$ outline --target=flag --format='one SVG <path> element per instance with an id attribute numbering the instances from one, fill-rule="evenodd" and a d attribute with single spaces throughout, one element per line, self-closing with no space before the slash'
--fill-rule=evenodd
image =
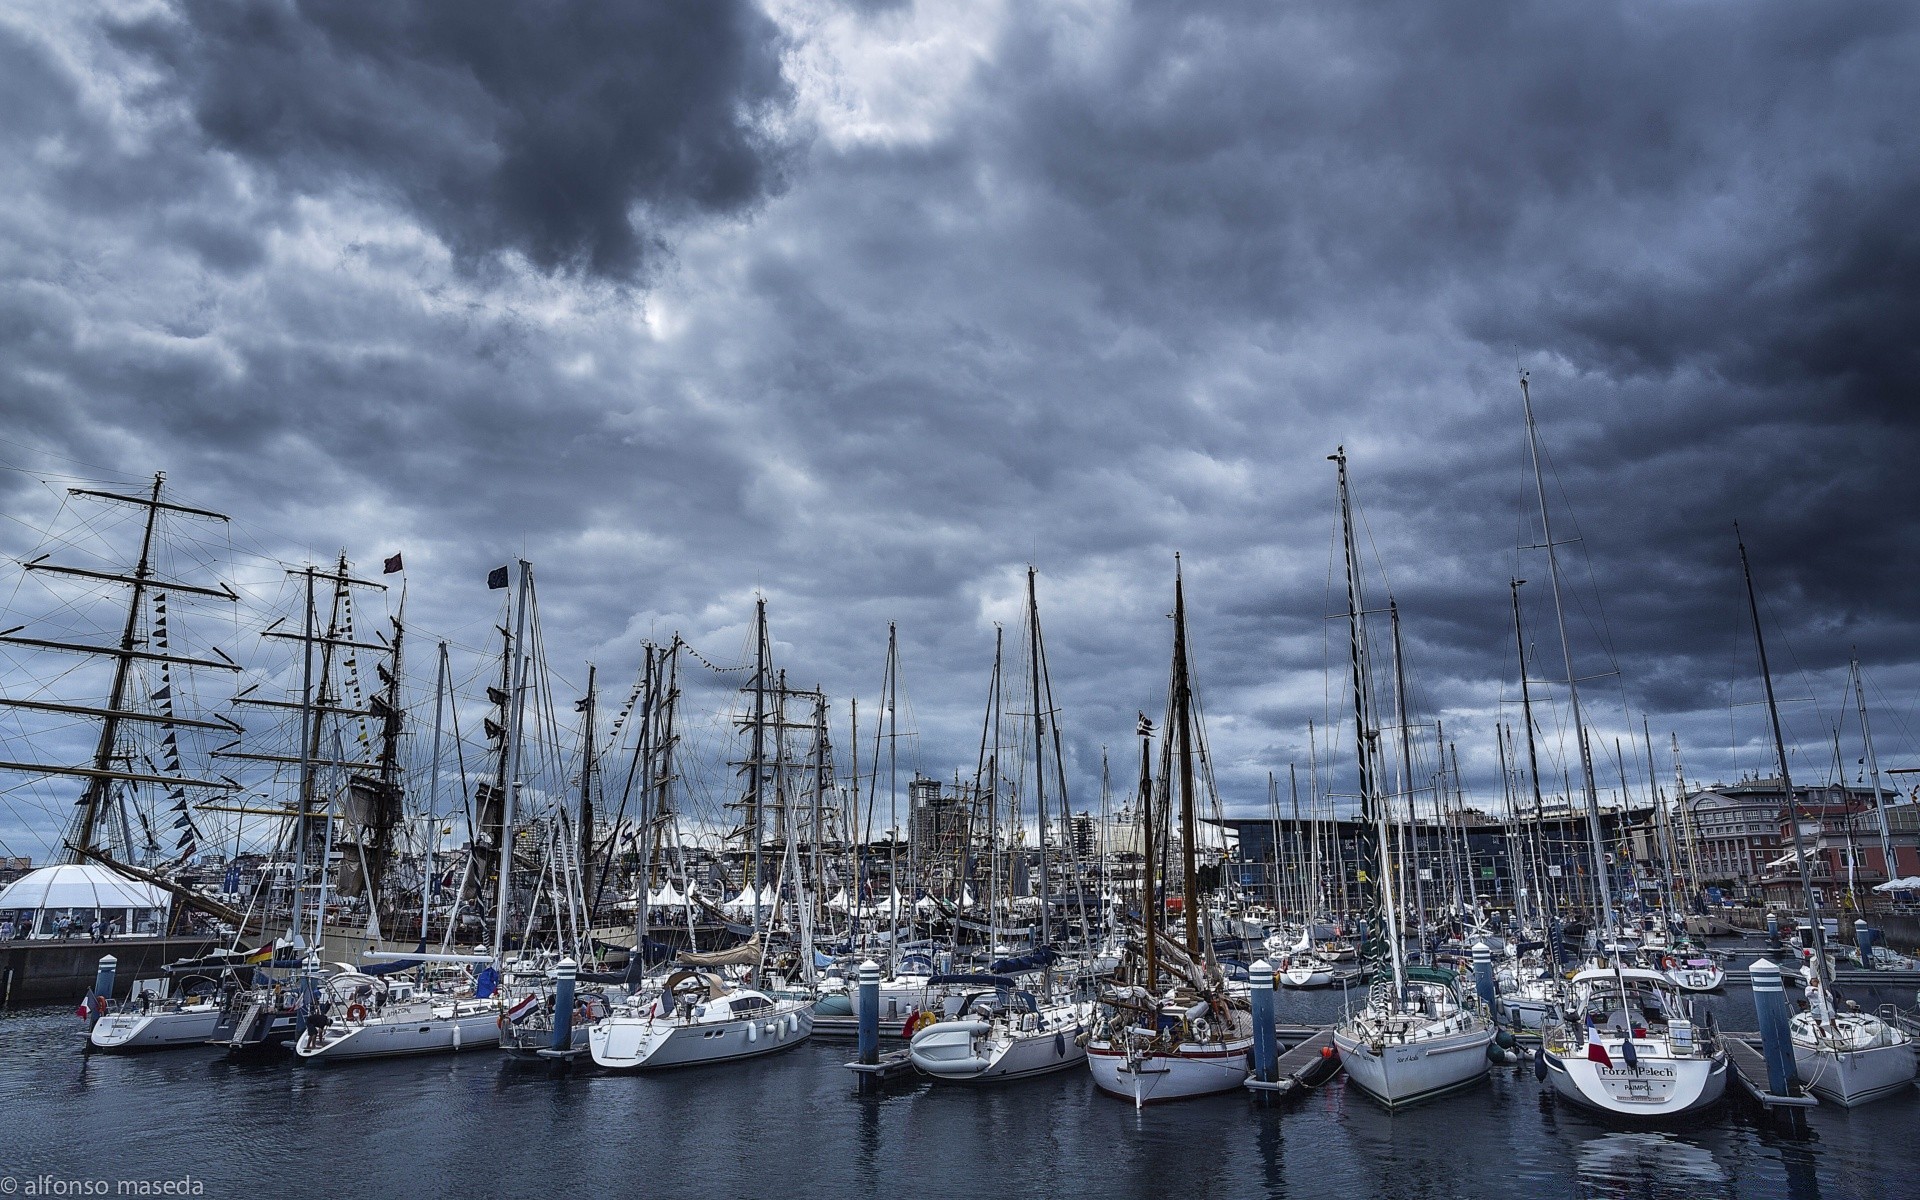
<path id="1" fill-rule="evenodd" d="M 539 1008 L 539 998 L 535 995 L 529 994 L 513 1005 L 508 1009 L 506 1014 L 508 1021 L 514 1024 L 519 1024 L 534 1013 Z"/>
<path id="2" fill-rule="evenodd" d="M 488 588 L 492 590 L 504 589 L 509 586 L 509 574 L 507 566 L 501 566 L 491 571 L 487 580 Z"/>
<path id="3" fill-rule="evenodd" d="M 384 559 L 383 574 L 388 574 L 400 572 L 404 569 L 402 555 L 398 553 Z"/>
<path id="4" fill-rule="evenodd" d="M 241 961 L 241 965 L 260 965 L 270 962 L 274 956 L 274 947 L 272 943 L 267 943 L 244 956 Z"/>
<path id="5" fill-rule="evenodd" d="M 1589 1015 L 1587 1022 L 1588 1039 L 1587 1044 L 1587 1056 L 1589 1060 L 1599 1063 L 1609 1068 L 1613 1065 L 1609 1053 L 1600 1039 L 1597 1028 Z"/>

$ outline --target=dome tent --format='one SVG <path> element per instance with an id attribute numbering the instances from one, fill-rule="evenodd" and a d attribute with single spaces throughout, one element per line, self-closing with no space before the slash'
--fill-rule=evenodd
<path id="1" fill-rule="evenodd" d="M 93 864 L 67 864 L 38 868 L 0 891 L 0 913 L 26 924 L 34 937 L 55 937 L 60 922 L 71 921 L 84 931 L 96 917 L 115 923 L 117 934 L 158 934 L 164 930 L 170 897 L 163 889 L 124 877 L 104 866 Z"/>

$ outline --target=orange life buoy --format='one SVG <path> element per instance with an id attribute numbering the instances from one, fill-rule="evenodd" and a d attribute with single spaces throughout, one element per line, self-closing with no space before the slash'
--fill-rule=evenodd
<path id="1" fill-rule="evenodd" d="M 910 1039 L 920 1029 L 935 1023 L 937 1019 L 931 1011 L 915 1010 L 910 1013 L 903 1026 L 903 1037 Z"/>
<path id="2" fill-rule="evenodd" d="M 347 1020 L 355 1022 L 363 1022 L 368 1014 L 364 1005 L 357 1002 L 349 1006 L 346 1013 Z"/>

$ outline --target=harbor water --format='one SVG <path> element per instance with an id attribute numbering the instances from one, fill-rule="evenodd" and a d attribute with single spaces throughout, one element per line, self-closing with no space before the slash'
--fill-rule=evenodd
<path id="1" fill-rule="evenodd" d="M 81 1023 L 68 1008 L 0 1014 L 0 1112 L 6 1115 L 0 1173 L 16 1181 L 191 1180 L 205 1196 L 398 1196 L 419 1194 L 690 1197 L 1153 1197 L 1358 1196 L 1507 1198 L 1584 1197 L 1900 1198 L 1920 1194 L 1920 1091 L 1850 1112 L 1825 1104 L 1812 1113 L 1810 1139 L 1786 1140 L 1736 1102 L 1673 1129 L 1624 1129 L 1557 1101 L 1526 1065 L 1498 1067 L 1474 1090 L 1390 1116 L 1339 1078 L 1313 1092 L 1263 1108 L 1248 1096 L 1226 1095 L 1140 1111 L 1095 1091 L 1083 1070 L 983 1090 L 905 1082 L 870 1100 L 856 1096 L 850 1042 L 815 1039 L 788 1053 L 746 1063 L 637 1076 L 510 1065 L 497 1051 L 335 1066 L 231 1062 L 199 1048 L 128 1057 L 81 1054 Z M 1281 993 L 1282 1022 L 1316 1024 L 1337 1020 L 1344 1000 L 1339 991 Z M 1704 1000 L 1724 1029 L 1753 1027 L 1751 994 L 1736 985 Z M 1908 992 L 1860 999 L 1913 1004 Z"/>

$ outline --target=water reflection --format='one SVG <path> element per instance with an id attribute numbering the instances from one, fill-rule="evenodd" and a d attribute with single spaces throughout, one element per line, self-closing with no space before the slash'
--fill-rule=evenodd
<path id="1" fill-rule="evenodd" d="M 1669 1133 L 1648 1131 L 1615 1131 L 1588 1138 L 1578 1146 L 1575 1158 L 1580 1197 L 1659 1198 L 1733 1197 L 1737 1194 L 1728 1175 L 1709 1149 Z"/>

